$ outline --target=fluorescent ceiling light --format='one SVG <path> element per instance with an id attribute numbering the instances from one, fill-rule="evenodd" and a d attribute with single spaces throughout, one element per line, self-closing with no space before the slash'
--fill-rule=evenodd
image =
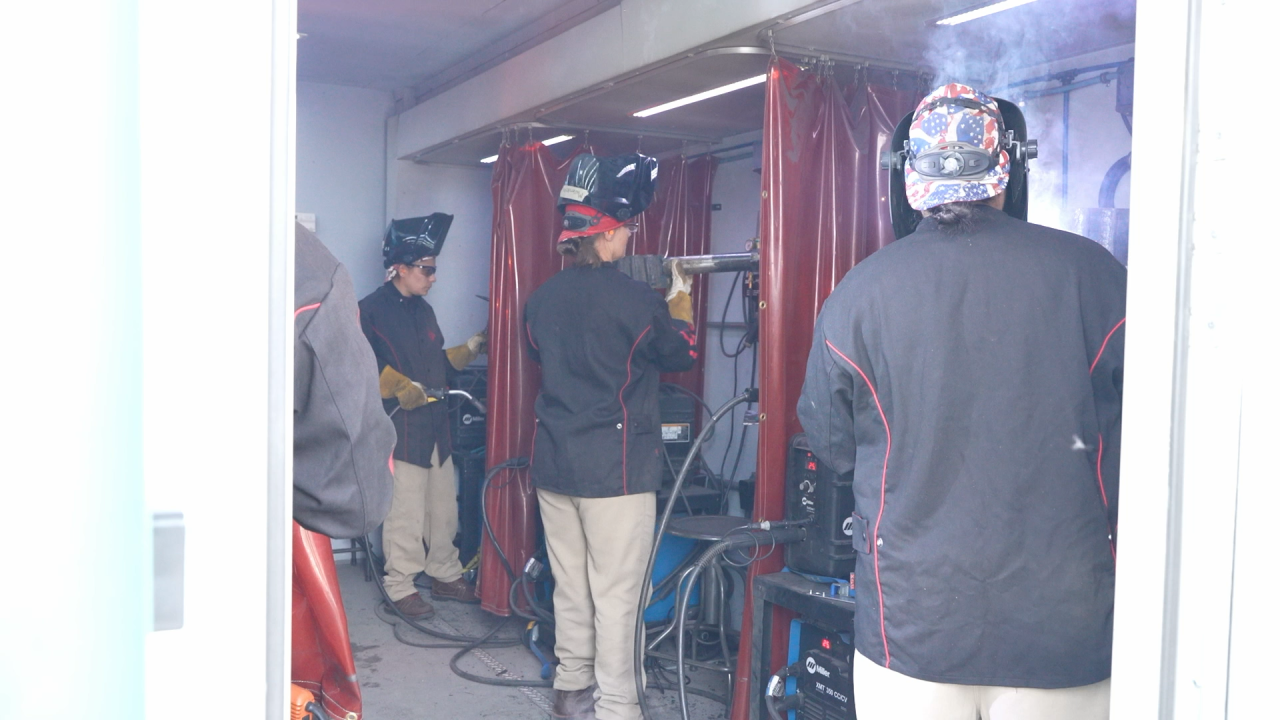
<path id="1" fill-rule="evenodd" d="M 712 89 L 640 111 L 633 113 L 635 117 L 645 118 L 660 113 L 687 105 L 765 82 L 767 76 L 763 74 Z"/>
<path id="2" fill-rule="evenodd" d="M 548 146 L 564 142 L 574 138 L 574 135 L 559 135 L 542 141 L 542 144 Z M 496 162 L 499 156 L 496 154 L 481 159 L 480 163 L 491 164 Z"/>
<path id="3" fill-rule="evenodd" d="M 1001 2 L 997 2 L 965 11 L 936 21 L 936 25 L 943 25 L 954 26 L 1027 4 L 1036 0 L 1002 0 Z"/>

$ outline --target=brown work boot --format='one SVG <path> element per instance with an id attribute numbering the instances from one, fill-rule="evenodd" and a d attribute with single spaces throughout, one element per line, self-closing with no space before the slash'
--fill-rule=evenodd
<path id="1" fill-rule="evenodd" d="M 454 601 L 469 604 L 477 604 L 481 602 L 476 594 L 474 586 L 460 577 L 454 581 L 446 583 L 438 579 L 432 579 L 431 597 L 438 601 Z"/>
<path id="2" fill-rule="evenodd" d="M 401 614 L 410 619 L 417 621 L 429 619 L 435 614 L 434 608 L 427 602 L 423 599 L 419 593 L 415 592 L 414 593 L 394 602 L 394 606 Z"/>
<path id="3" fill-rule="evenodd" d="M 551 711 L 551 717 L 557 720 L 595 720 L 595 697 L 596 685 L 594 684 L 587 688 L 575 691 L 555 690 L 553 707 Z"/>

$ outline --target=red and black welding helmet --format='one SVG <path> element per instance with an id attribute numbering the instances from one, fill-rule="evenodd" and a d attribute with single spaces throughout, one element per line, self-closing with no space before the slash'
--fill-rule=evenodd
<path id="1" fill-rule="evenodd" d="M 427 216 L 395 220 L 389 225 L 384 236 L 383 247 L 384 268 L 388 268 L 397 264 L 411 264 L 422 258 L 438 256 L 442 248 L 453 219 L 453 215 L 437 212 Z"/>
<path id="2" fill-rule="evenodd" d="M 564 185 L 560 193 L 557 207 L 564 215 L 560 241 L 587 236 L 615 229 L 644 211 L 652 201 L 655 192 L 658 163 L 656 159 L 636 153 L 609 157 L 600 157 L 584 152 L 573 159 Z"/>

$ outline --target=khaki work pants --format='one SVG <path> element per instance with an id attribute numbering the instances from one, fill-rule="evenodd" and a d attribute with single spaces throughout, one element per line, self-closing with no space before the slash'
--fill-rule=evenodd
<path id="1" fill-rule="evenodd" d="M 437 449 L 433 456 L 433 467 L 426 468 L 399 460 L 394 460 L 394 484 L 391 508 L 383 524 L 382 550 L 386 559 L 384 585 L 391 600 L 396 601 L 415 593 L 414 578 L 421 571 L 435 580 L 452 583 L 462 575 L 458 549 L 453 543 L 458 527 L 458 512 L 455 475 L 451 458 L 445 457 L 441 463 Z M 431 550 L 424 551 L 424 540 Z"/>
<path id="2" fill-rule="evenodd" d="M 633 672 L 634 627 L 644 571 L 654 536 L 657 494 L 652 492 L 604 498 L 579 498 L 538 489 L 538 496 L 549 558 L 555 582 L 556 654 L 560 660 L 553 686 L 560 690 L 581 690 L 597 682 L 596 711 L 597 720 L 635 720 L 641 717 Z"/>
<path id="3" fill-rule="evenodd" d="M 920 680 L 886 668 L 855 651 L 854 666 L 854 697 L 857 717 L 861 720 L 1109 720 L 1110 679 L 1082 687 L 1046 689 L 950 684 Z"/>

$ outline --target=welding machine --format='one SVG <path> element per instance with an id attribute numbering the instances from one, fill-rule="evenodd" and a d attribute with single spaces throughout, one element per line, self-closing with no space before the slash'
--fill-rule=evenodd
<path id="1" fill-rule="evenodd" d="M 797 709 L 790 711 L 789 720 L 857 720 L 854 710 L 852 666 L 854 650 L 850 634 L 828 632 L 814 624 L 798 619 L 791 621 L 788 664 L 796 669 L 787 680 L 787 695 L 799 693 L 800 703 Z"/>
<path id="2" fill-rule="evenodd" d="M 807 522 L 806 540 L 786 545 L 785 564 L 793 571 L 851 582 L 855 556 L 852 543 L 853 529 L 852 515 L 854 510 L 852 474 L 839 475 L 822 463 L 810 449 L 806 436 L 802 432 L 791 439 L 788 449 L 785 492 L 787 520 Z"/>

